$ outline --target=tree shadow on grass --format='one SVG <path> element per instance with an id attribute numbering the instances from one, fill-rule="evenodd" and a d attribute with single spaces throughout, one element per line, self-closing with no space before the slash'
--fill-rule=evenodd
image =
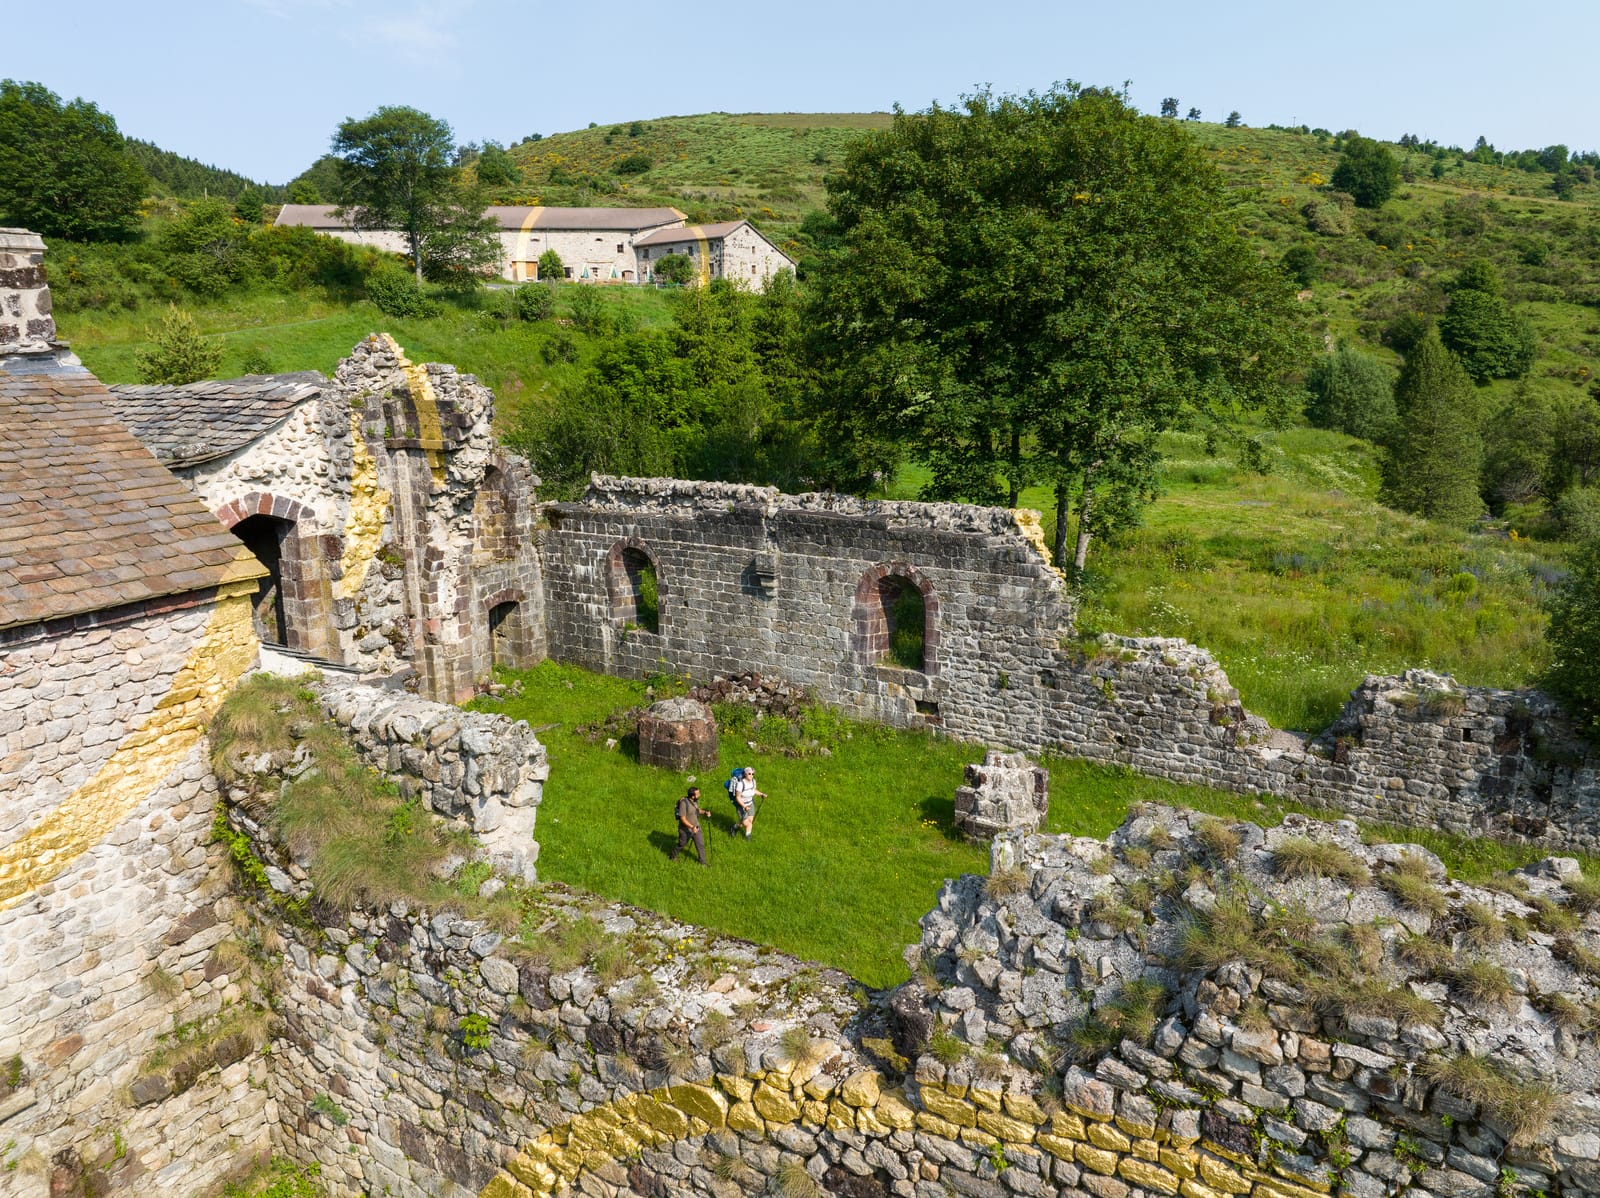
<path id="1" fill-rule="evenodd" d="M 947 841 L 965 843 L 964 837 L 959 834 L 954 824 L 954 797 L 932 795 L 923 798 L 919 804 L 920 819 L 924 821 L 934 821 L 940 833 Z"/>

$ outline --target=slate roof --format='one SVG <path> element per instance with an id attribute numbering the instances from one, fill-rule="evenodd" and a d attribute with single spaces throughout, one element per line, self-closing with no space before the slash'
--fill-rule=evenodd
<path id="1" fill-rule="evenodd" d="M 317 397 L 329 381 L 315 370 L 274 375 L 253 375 L 231 380 L 206 381 L 180 386 L 156 385 L 114 385 L 108 388 L 113 408 L 137 438 L 169 468 L 197 465 L 240 449 L 282 422 L 302 403 Z"/>
<path id="2" fill-rule="evenodd" d="M 114 414 L 106 387 L 73 359 L 0 358 L 0 548 L 0 629 L 77 615 L 144 600 L 180 595 L 264 573 L 228 530 L 146 449 Z"/>
<path id="3" fill-rule="evenodd" d="M 659 244 L 677 243 L 701 240 L 709 241 L 722 239 L 750 222 L 744 221 L 730 221 L 711 224 L 662 229 L 652 233 L 636 241 L 636 246 L 651 246 Z"/>
<path id="4" fill-rule="evenodd" d="M 680 223 L 687 219 L 685 214 L 672 207 L 637 208 L 612 207 L 566 208 L 562 207 L 490 206 L 487 210 L 503 231 L 513 232 L 527 229 L 633 231 Z M 283 226 L 302 226 L 322 230 L 345 230 L 351 227 L 349 218 L 334 216 L 335 205 L 303 205 L 285 204 L 274 223 Z"/>

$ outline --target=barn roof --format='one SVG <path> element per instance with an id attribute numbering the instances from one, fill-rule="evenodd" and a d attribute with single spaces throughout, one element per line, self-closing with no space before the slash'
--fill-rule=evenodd
<path id="1" fill-rule="evenodd" d="M 681 223 L 686 219 L 685 214 L 673 207 L 632 208 L 620 207 L 599 207 L 491 206 L 486 210 L 503 231 L 538 230 L 586 231 L 634 231 Z M 352 227 L 349 218 L 335 215 L 337 205 L 285 205 L 281 209 L 275 223 L 282 226 L 300 226 L 323 230 L 345 230 Z"/>
<path id="2" fill-rule="evenodd" d="M 709 241 L 722 239 L 749 223 L 748 221 L 731 221 L 702 225 L 693 225 L 657 230 L 637 240 L 635 244 L 639 246 L 647 246 L 703 240 Z"/>

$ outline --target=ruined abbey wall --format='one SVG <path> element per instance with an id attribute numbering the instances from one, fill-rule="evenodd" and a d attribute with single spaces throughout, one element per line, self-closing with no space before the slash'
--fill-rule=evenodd
<path id="1" fill-rule="evenodd" d="M 195 1192 L 217 1184 L 253 1152 L 267 1149 L 263 1064 L 230 1060 L 181 1093 L 150 1094 L 136 1107 L 129 1089 L 179 1027 L 200 1025 L 243 998 L 235 979 L 211 961 L 233 909 L 210 837 L 217 795 L 202 737 L 212 713 L 256 655 L 244 583 L 219 596 L 180 597 L 12 631 L 0 648 L 0 893 L 0 1194 L 73 1193 L 87 1175 L 137 1194 Z"/>
<path id="2" fill-rule="evenodd" d="M 787 496 L 769 488 L 664 480 L 597 478 L 582 502 L 548 505 L 545 555 L 549 654 L 553 657 L 621 674 L 680 673 L 699 679 L 751 670 L 785 679 L 850 712 L 898 725 L 932 725 L 960 738 L 1125 765 L 1154 776 L 1232 790 L 1270 793 L 1367 818 L 1577 848 L 1600 849 L 1600 761 L 1547 696 L 1455 686 L 1451 680 L 1415 672 L 1400 678 L 1368 678 L 1333 728 L 1316 742 L 1274 731 L 1243 708 L 1223 671 L 1205 650 L 1176 639 L 1104 637 L 1084 643 L 1073 634 L 1068 601 L 1035 527 L 1000 509 L 869 501 L 822 495 Z M 887 658 L 886 612 L 896 586 L 920 590 L 927 617 L 923 669 L 900 668 Z M 639 626 L 635 563 L 653 565 L 659 585 L 659 631 Z"/>

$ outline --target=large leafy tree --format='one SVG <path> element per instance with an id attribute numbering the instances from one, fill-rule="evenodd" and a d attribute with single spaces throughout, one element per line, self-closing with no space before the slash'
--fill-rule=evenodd
<path id="1" fill-rule="evenodd" d="M 1393 372 L 1380 361 L 1341 341 L 1335 351 L 1314 364 L 1307 375 L 1307 389 L 1310 395 L 1305 414 L 1313 424 L 1376 442 L 1387 440 L 1395 417 Z"/>
<path id="2" fill-rule="evenodd" d="M 1521 378 L 1529 371 L 1536 353 L 1536 339 L 1530 324 L 1513 312 L 1501 294 L 1498 275 L 1488 262 L 1476 262 L 1464 267 L 1457 279 L 1447 308 L 1438 323 L 1442 342 L 1460 357 L 1462 365 L 1475 382 L 1484 384 L 1495 378 Z"/>
<path id="3" fill-rule="evenodd" d="M 1071 85 L 1011 98 L 979 92 L 955 107 L 896 114 L 891 129 L 860 141 L 828 187 L 840 244 L 820 257 L 809 296 L 820 374 L 819 401 L 837 438 L 852 435 L 875 450 L 898 441 L 932 470 L 925 497 L 1017 504 L 1023 486 L 1042 481 L 1056 488 L 1058 556 L 1063 553 L 1071 504 L 1078 511 L 1075 562 L 1082 567 L 1091 537 L 1132 519 L 1153 495 L 1159 433 L 1184 424 L 1230 424 L 1242 411 L 1283 401 L 1281 377 L 1302 349 L 1289 281 L 1242 236 L 1220 177 L 1182 126 L 1138 114 L 1121 94 Z"/>
<path id="4" fill-rule="evenodd" d="M 1345 140 L 1342 154 L 1331 179 L 1334 187 L 1351 195 L 1359 207 L 1378 208 L 1392 196 L 1400 180 L 1400 167 L 1393 154 L 1380 142 L 1353 134 Z"/>
<path id="5" fill-rule="evenodd" d="M 426 273 L 459 279 L 498 261 L 500 250 L 495 224 L 485 216 L 483 196 L 464 184 L 454 163 L 453 133 L 448 123 L 408 106 L 387 106 L 365 118 L 344 120 L 331 142 L 338 163 L 344 212 L 358 229 L 395 229 L 405 236 L 416 277 L 420 281 Z"/>
<path id="6" fill-rule="evenodd" d="M 1396 506 L 1445 523 L 1464 524 L 1483 510 L 1478 488 L 1483 455 L 1478 394 L 1458 360 L 1440 341 L 1437 331 L 1430 329 L 1408 354 L 1395 388 L 1397 423 L 1385 480 L 1386 498 Z"/>
<path id="7" fill-rule="evenodd" d="M 37 232 L 77 240 L 107 240 L 125 237 L 137 224 L 148 179 L 127 148 L 113 118 L 82 98 L 67 104 L 40 83 L 0 80 L 0 224 L 28 228 Z"/>

